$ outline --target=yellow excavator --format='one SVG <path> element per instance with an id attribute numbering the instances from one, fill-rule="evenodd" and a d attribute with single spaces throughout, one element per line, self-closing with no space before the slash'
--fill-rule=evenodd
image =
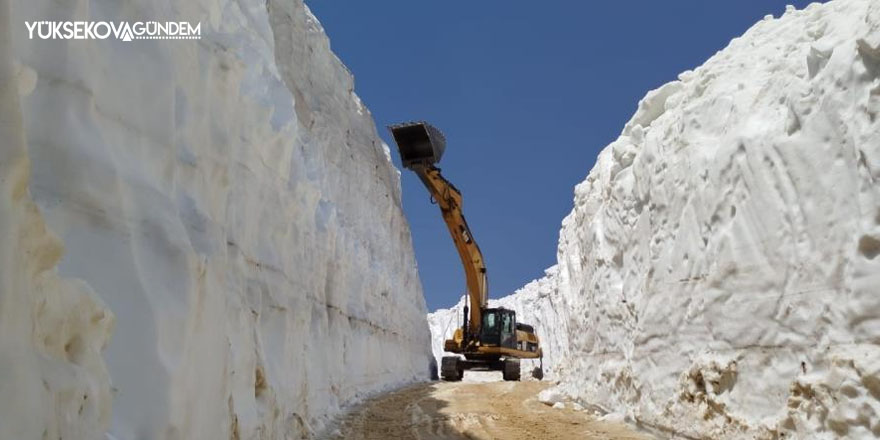
<path id="1" fill-rule="evenodd" d="M 542 351 L 539 345 L 539 340 L 532 326 L 517 322 L 515 311 L 503 308 L 488 308 L 488 288 L 487 273 L 482 254 L 471 233 L 462 211 L 462 194 L 444 177 L 436 166 L 445 150 L 446 140 L 439 130 L 425 122 L 409 122 L 388 127 L 398 147 L 403 167 L 414 171 L 429 191 L 432 201 L 438 205 L 463 264 L 466 279 L 469 302 L 465 302 L 462 327 L 455 330 L 452 339 L 445 340 L 444 351 L 464 356 L 444 356 L 441 361 L 440 376 L 447 381 L 460 381 L 467 370 L 502 371 L 504 381 L 520 381 L 520 358 L 542 359 Z M 533 376 L 539 379 L 543 376 L 542 365 L 533 371 Z"/>

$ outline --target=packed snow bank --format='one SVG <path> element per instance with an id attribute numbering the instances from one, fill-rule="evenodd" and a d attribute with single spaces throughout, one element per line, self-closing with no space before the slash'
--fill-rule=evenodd
<path id="1" fill-rule="evenodd" d="M 543 360 L 533 360 L 525 359 L 521 361 L 522 378 L 531 378 L 533 369 L 543 364 L 544 378 L 551 379 L 556 376 L 556 367 L 567 352 L 566 340 L 546 335 L 557 332 L 565 334 L 567 327 L 565 298 L 557 294 L 556 289 L 558 284 L 556 279 L 557 269 L 553 267 L 545 271 L 545 277 L 531 282 L 513 294 L 502 298 L 489 300 L 489 307 L 502 307 L 517 311 L 517 322 L 533 325 L 541 343 L 543 354 Z M 444 341 L 452 337 L 454 331 L 462 325 L 463 317 L 464 297 L 454 307 L 447 309 L 439 309 L 427 315 L 431 334 L 431 348 L 438 367 L 441 363 L 442 357 L 455 355 L 442 350 Z M 481 381 L 491 377 L 491 373 L 483 374 L 465 372 L 465 378 L 479 376 Z M 494 374 L 500 380 L 501 372 Z"/>
<path id="2" fill-rule="evenodd" d="M 562 338 L 570 353 L 557 362 L 562 385 L 544 396 L 563 395 L 606 413 L 616 414 L 664 434 L 690 438 L 874 438 L 880 435 L 880 187 L 880 5 L 874 0 L 838 0 L 798 11 L 791 7 L 781 19 L 767 18 L 695 70 L 647 95 L 619 138 L 602 152 L 592 172 L 575 190 L 575 209 L 563 222 L 558 251 L 557 300 L 566 305 L 567 333 L 544 332 L 543 339 Z"/>
<path id="3" fill-rule="evenodd" d="M 107 342 L 113 326 L 113 315 L 89 287 L 80 281 L 60 277 L 54 267 L 63 253 L 62 243 L 48 230 L 28 191 L 30 169 L 20 108 L 19 93 L 28 89 L 26 78 L 11 56 L 7 4 L 0 2 L 0 172 L 0 310 L 0 439 L 71 438 L 99 438 L 109 422 L 111 389 L 101 351 Z"/>
<path id="4" fill-rule="evenodd" d="M 3 239 L 0 267 L 0 438 L 99 438 L 105 430 L 114 439 L 298 438 L 316 433 L 343 406 L 373 392 L 429 376 L 430 355 L 425 310 L 406 222 L 400 209 L 399 177 L 366 109 L 353 93 L 353 78 L 331 52 L 321 26 L 300 1 L 95 2 L 0 1 L 0 99 L 4 148 L 0 152 L 0 235 Z M 179 21 L 201 22 L 202 40 L 29 40 L 24 21 L 46 20 Z"/>

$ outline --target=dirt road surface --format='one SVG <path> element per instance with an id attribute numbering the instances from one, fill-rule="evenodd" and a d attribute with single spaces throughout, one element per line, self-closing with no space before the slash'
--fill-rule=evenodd
<path id="1" fill-rule="evenodd" d="M 430 440 L 449 439 L 482 439 L 527 440 L 560 439 L 643 440 L 651 437 L 631 430 L 624 425 L 600 421 L 582 411 L 552 408 L 537 400 L 537 393 L 551 385 L 545 382 L 512 382 L 495 381 L 480 383 L 459 382 L 455 383 L 438 382 L 416 385 L 369 400 L 343 418 L 339 427 L 330 435 L 329 439 L 364 440 L 385 440 L 408 439 Z"/>

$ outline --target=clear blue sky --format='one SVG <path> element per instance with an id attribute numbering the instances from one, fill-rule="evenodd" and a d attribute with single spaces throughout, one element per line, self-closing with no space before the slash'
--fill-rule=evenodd
<path id="1" fill-rule="evenodd" d="M 696 67 L 767 14 L 780 16 L 788 2 L 802 9 L 809 2 L 765 0 L 709 1 L 705 0 L 547 1 L 495 0 L 463 1 L 446 0 L 378 1 L 307 0 L 308 5 L 323 24 L 331 40 L 331 47 L 355 75 L 356 91 L 370 109 L 399 167 L 396 150 L 384 126 L 401 121 L 428 120 L 444 132 L 449 144 L 439 167 L 464 195 L 464 212 L 487 261 L 491 297 L 501 297 L 543 274 L 545 268 L 555 264 L 560 221 L 572 209 L 573 187 L 588 174 L 600 149 L 616 138 L 646 92 L 676 78 L 678 73 Z M 403 207 L 410 223 L 420 273 L 429 310 L 453 305 L 466 290 L 459 260 L 436 206 L 430 204 L 425 188 L 411 172 L 403 170 Z"/>

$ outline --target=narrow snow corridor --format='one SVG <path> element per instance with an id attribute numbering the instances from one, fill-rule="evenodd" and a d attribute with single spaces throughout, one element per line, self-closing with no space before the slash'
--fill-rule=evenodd
<path id="1" fill-rule="evenodd" d="M 401 176 L 370 112 L 355 93 L 354 77 L 332 51 L 323 27 L 302 0 L 205 0 L 158 2 L 139 0 L 0 0 L 0 440 L 405 439 L 626 439 L 819 440 L 880 438 L 880 0 L 836 0 L 764 18 L 701 65 L 644 95 L 635 112 L 573 193 L 573 210 L 561 221 L 555 265 L 515 292 L 489 292 L 489 313 L 477 308 L 470 328 L 498 330 L 465 334 L 446 348 L 470 355 L 468 361 L 446 360 L 446 379 L 459 380 L 457 366 L 502 369 L 503 373 L 466 372 L 463 382 L 433 382 L 449 339 L 465 318 L 464 301 L 428 314 L 402 199 Z M 199 39 L 151 40 L 28 38 L 28 22 L 138 22 L 172 19 L 201 24 Z M 449 228 L 455 240 L 478 250 L 459 254 L 483 300 L 492 264 L 484 262 L 450 184 L 432 198 L 460 221 Z M 521 170 L 499 169 L 518 179 L 540 178 L 531 162 Z M 552 146 L 537 140 L 526 160 Z M 424 169 L 435 164 L 424 157 L 412 162 Z M 529 377 L 543 365 L 544 381 Z M 524 85 L 546 93 L 538 80 Z M 543 111 L 536 103 L 516 111 Z"/>

